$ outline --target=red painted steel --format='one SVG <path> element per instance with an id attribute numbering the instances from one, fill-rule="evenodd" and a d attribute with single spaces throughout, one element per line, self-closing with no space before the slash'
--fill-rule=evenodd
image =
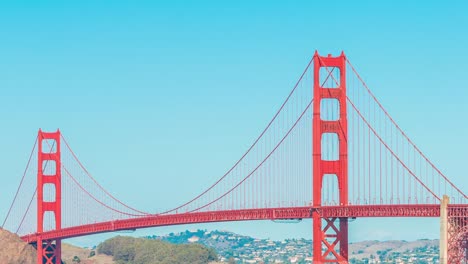
<path id="1" fill-rule="evenodd" d="M 58 130 L 53 133 L 47 133 L 39 130 L 38 137 L 38 155 L 37 188 L 37 230 L 38 234 L 44 233 L 44 217 L 46 212 L 52 212 L 54 215 L 54 226 L 55 230 L 61 230 L 61 218 L 62 214 L 61 205 L 61 164 L 60 141 L 60 131 Z M 37 263 L 54 264 L 61 264 L 61 240 L 58 238 L 46 239 L 39 235 L 36 240 L 37 250 Z M 46 184 L 50 184 L 54 186 L 55 192 L 54 196 L 56 200 L 50 201 L 44 201 L 44 187 Z M 46 175 L 44 172 L 46 166 L 51 166 L 51 163 L 56 163 L 52 173 Z M 43 143 L 50 143 L 46 140 L 52 140 L 53 142 L 44 149 Z"/>
<path id="2" fill-rule="evenodd" d="M 365 218 L 374 217 L 378 218 L 385 217 L 440 217 L 440 205 L 396 205 L 340 206 L 306 207 L 274 208 L 237 210 L 214 211 L 195 213 L 186 213 L 163 215 L 155 215 L 123 220 L 110 221 L 73 227 L 27 235 L 21 238 L 28 243 L 34 243 L 40 238 L 45 240 L 64 239 L 108 232 L 164 226 L 218 222 L 262 220 L 299 219 L 310 219 L 316 210 L 323 218 Z M 451 208 L 462 208 L 468 213 L 468 205 L 449 205 L 449 216 L 457 214 Z"/>
<path id="3" fill-rule="evenodd" d="M 343 206 L 348 205 L 348 167 L 347 120 L 346 97 L 346 58 L 343 52 L 339 57 L 322 57 L 316 52 L 314 58 L 314 82 L 313 91 L 315 103 L 313 113 L 313 203 L 314 207 L 322 206 L 322 194 L 323 180 L 325 175 L 336 175 L 338 182 L 339 204 Z M 347 263 L 348 257 L 348 222 L 347 218 L 327 218 L 318 211 L 314 211 L 313 218 L 313 250 L 314 262 L 319 264 L 330 262 Z M 322 160 L 322 137 L 325 133 L 333 133 L 337 135 L 339 144 L 339 155 L 338 160 Z M 339 106 L 339 116 L 337 120 L 322 120 L 321 115 L 321 104 L 323 99 L 337 99 Z M 327 73 L 327 78 L 333 78 L 336 85 L 334 88 L 321 86 L 320 71 L 323 68 Z M 336 83 L 331 68 L 339 70 L 339 82 Z M 325 227 L 323 227 L 323 219 L 325 222 Z"/>

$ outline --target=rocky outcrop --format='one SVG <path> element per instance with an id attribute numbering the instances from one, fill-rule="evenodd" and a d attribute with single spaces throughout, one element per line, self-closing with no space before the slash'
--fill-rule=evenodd
<path id="1" fill-rule="evenodd" d="M 36 264 L 36 250 L 32 246 L 21 240 L 19 236 L 8 231 L 0 228 L 0 263 L 5 264 Z"/>

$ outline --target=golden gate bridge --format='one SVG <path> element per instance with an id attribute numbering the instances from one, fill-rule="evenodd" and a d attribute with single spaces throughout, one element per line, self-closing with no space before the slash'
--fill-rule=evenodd
<path id="1" fill-rule="evenodd" d="M 181 202 L 180 206 L 157 212 L 148 212 L 132 207 L 120 200 L 98 183 L 73 151 L 70 145 L 60 132 L 46 132 L 39 130 L 20 184 L 2 226 L 18 234 L 23 239 L 37 248 L 37 263 L 61 264 L 61 240 L 100 233 L 170 225 L 232 221 L 301 219 L 311 218 L 313 223 L 313 263 L 348 263 L 348 223 L 350 219 L 361 217 L 441 217 L 441 263 L 468 263 L 468 198 L 414 143 L 398 125 L 374 95 L 355 68 L 343 53 L 337 57 L 319 55 L 316 51 L 287 97 L 266 127 L 242 156 L 215 182 L 190 200 Z"/>

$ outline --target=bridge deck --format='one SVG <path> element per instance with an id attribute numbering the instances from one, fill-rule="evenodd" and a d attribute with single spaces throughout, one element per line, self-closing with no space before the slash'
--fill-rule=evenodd
<path id="1" fill-rule="evenodd" d="M 63 239 L 88 235 L 109 232 L 163 226 L 216 222 L 239 221 L 295 219 L 302 219 L 311 218 L 313 210 L 317 211 L 324 217 L 346 217 L 350 218 L 355 217 L 440 217 L 440 205 L 367 205 L 365 206 L 335 206 L 313 207 L 268 208 L 256 209 L 235 210 L 172 214 L 168 215 L 152 215 L 131 219 L 110 221 L 67 228 L 45 232 L 41 234 L 32 234 L 23 236 L 22 239 L 28 243 L 32 243 L 36 242 L 39 236 L 44 240 L 59 239 Z M 468 205 L 449 205 L 449 215 L 454 216 L 468 216 Z"/>

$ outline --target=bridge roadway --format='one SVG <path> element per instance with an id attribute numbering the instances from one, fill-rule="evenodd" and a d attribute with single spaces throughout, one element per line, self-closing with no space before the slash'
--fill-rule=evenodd
<path id="1" fill-rule="evenodd" d="M 130 219 L 110 221 L 66 228 L 44 232 L 41 234 L 31 234 L 20 237 L 28 243 L 35 243 L 40 236 L 43 240 L 63 239 L 108 232 L 130 230 L 153 227 L 163 226 L 217 222 L 237 221 L 270 220 L 303 219 L 311 218 L 314 210 L 318 211 L 322 217 L 330 218 L 337 217 L 359 218 L 364 217 L 440 217 L 440 206 L 431 204 L 426 205 L 422 204 L 416 205 L 359 205 L 337 206 L 307 207 L 288 207 L 234 210 L 182 213 L 162 215 L 150 215 Z M 468 214 L 468 204 L 457 205 L 451 204 L 448 211 L 449 216 L 460 217 L 466 217 Z"/>

